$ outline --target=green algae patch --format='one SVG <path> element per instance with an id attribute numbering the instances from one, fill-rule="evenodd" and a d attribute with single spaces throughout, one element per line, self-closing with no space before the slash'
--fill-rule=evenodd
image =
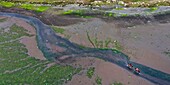
<path id="1" fill-rule="evenodd" d="M 15 6 L 15 3 L 3 1 L 0 1 L 0 6 L 1 6 L 9 8 Z"/>

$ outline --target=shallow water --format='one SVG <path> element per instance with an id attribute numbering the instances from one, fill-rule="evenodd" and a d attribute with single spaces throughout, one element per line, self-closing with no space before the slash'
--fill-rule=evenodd
<path id="1" fill-rule="evenodd" d="M 60 57 L 67 56 L 74 58 L 75 57 L 95 57 L 100 58 L 109 62 L 116 64 L 121 67 L 128 70 L 126 66 L 127 63 L 129 62 L 133 63 L 135 67 L 137 67 L 141 69 L 141 75 L 139 75 L 139 76 L 148 80 L 156 84 L 165 85 L 169 85 L 170 83 L 170 74 L 167 74 L 165 73 L 151 68 L 134 62 L 129 61 L 127 56 L 124 54 L 116 50 L 106 49 L 88 48 L 82 48 L 78 45 L 74 43 L 70 42 L 70 41 L 55 34 L 55 32 L 47 25 L 46 25 L 43 23 L 38 19 L 33 17 L 25 16 L 19 14 L 13 13 L 4 13 L 0 12 L 0 16 L 16 17 L 24 20 L 28 22 L 33 25 L 36 29 L 36 32 L 37 44 L 39 48 L 43 53 L 46 58 L 50 60 L 58 59 L 58 61 Z M 53 52 L 51 48 L 46 45 L 49 44 L 54 46 L 57 48 L 62 48 L 65 49 L 59 52 Z"/>

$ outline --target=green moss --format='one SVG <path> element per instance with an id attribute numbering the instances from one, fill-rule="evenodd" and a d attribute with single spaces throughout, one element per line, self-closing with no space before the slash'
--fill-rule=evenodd
<path id="1" fill-rule="evenodd" d="M 51 7 L 47 6 L 38 6 L 36 9 L 36 11 L 41 12 L 43 12 L 49 9 Z"/>
<path id="2" fill-rule="evenodd" d="M 152 12 L 158 10 L 158 7 L 151 7 L 150 10 Z"/>
<path id="3" fill-rule="evenodd" d="M 98 76 L 97 75 L 96 81 L 97 85 L 102 85 L 102 79 Z"/>
<path id="4" fill-rule="evenodd" d="M 3 1 L 0 1 L 0 6 L 6 7 L 10 8 L 8 7 L 11 7 L 15 6 L 15 3 Z"/>
<path id="5" fill-rule="evenodd" d="M 57 33 L 64 34 L 65 30 L 66 29 L 55 27 L 57 26 L 51 26 L 52 29 Z"/>
<path id="6" fill-rule="evenodd" d="M 35 8 L 36 10 L 35 5 L 31 4 L 21 4 L 21 6 L 19 7 L 30 10 L 35 10 Z"/>
<path id="7" fill-rule="evenodd" d="M 112 17 L 113 15 L 113 13 L 109 13 L 109 17 Z"/>
<path id="8" fill-rule="evenodd" d="M 29 10 L 34 10 L 38 12 L 43 12 L 49 9 L 49 6 L 38 6 L 35 4 L 27 4 L 23 3 L 21 4 L 10 2 L 0 1 L 0 5 L 4 7 L 12 7 L 17 6 L 21 8 L 23 8 Z"/>
<path id="9" fill-rule="evenodd" d="M 87 74 L 88 78 L 92 78 L 92 77 L 94 74 L 95 68 L 94 67 L 90 67 L 87 71 L 86 76 Z"/>

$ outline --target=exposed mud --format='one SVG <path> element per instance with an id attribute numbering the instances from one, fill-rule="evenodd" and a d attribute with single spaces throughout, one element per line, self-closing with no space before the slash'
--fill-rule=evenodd
<path id="1" fill-rule="evenodd" d="M 163 31 L 160 31 L 160 28 L 154 32 L 156 34 L 152 34 L 150 35 L 155 35 L 156 37 L 147 37 L 148 33 L 146 32 L 152 32 L 152 30 L 151 29 L 155 30 L 156 24 L 160 22 L 158 21 L 152 21 L 155 23 L 150 23 L 151 19 L 142 20 L 138 19 L 135 21 L 136 19 L 129 18 L 126 22 L 120 19 L 120 22 L 116 23 L 115 20 L 110 20 L 104 21 L 100 19 L 96 18 L 97 21 L 90 20 L 91 21 L 93 21 L 92 26 L 86 24 L 91 24 L 91 22 L 87 23 L 88 19 L 82 22 L 70 23 L 65 22 L 67 23 L 65 25 L 61 24 L 57 24 L 61 26 L 65 26 L 69 25 L 70 26 L 66 27 L 63 28 L 68 29 L 68 33 L 75 32 L 73 31 L 75 27 L 77 31 L 75 34 L 79 34 L 84 35 L 87 30 L 92 33 L 90 34 L 94 36 L 96 36 L 92 34 L 96 31 L 97 35 L 102 41 L 102 37 L 105 38 L 110 37 L 114 39 L 119 40 L 123 47 L 124 47 L 123 52 L 129 54 L 127 55 L 131 55 L 131 60 L 145 65 L 154 68 L 150 71 L 153 71 L 154 73 L 154 69 L 156 69 L 168 73 L 170 72 L 168 66 L 169 65 L 168 58 L 166 58 L 162 56 L 160 56 L 160 49 L 162 53 L 162 51 L 165 46 L 168 46 L 168 43 L 164 43 L 164 45 L 158 49 L 159 46 L 156 46 L 161 44 L 162 42 L 157 43 L 159 39 L 155 39 L 154 38 L 158 37 L 159 38 L 163 36 L 164 34 L 162 35 L 156 36 L 157 33 L 161 33 L 165 32 L 165 34 L 169 31 L 166 27 L 169 27 L 169 25 L 165 26 Z M 93 57 L 97 57 L 116 64 L 124 68 L 126 67 L 124 65 L 129 61 L 124 57 L 123 59 L 122 54 L 115 54 L 110 50 L 88 49 L 83 49 L 72 43 L 56 35 L 52 32 L 48 26 L 44 25 L 40 22 L 35 23 L 34 18 L 32 22 L 38 31 L 37 33 L 38 37 L 38 45 L 39 47 L 45 55 L 46 57 L 51 56 L 52 59 L 55 55 L 56 60 L 61 60 L 62 63 L 69 64 L 74 63 L 75 60 L 74 57 L 86 57 L 88 56 Z M 152 82 L 164 85 L 168 83 L 169 82 L 163 82 L 165 81 L 161 79 L 167 79 L 165 78 L 160 77 L 160 79 L 152 74 L 153 75 L 151 75 L 143 73 L 145 74 L 140 76 L 144 78 L 145 78 Z M 155 27 L 148 27 L 151 31 L 147 31 L 149 30 L 144 28 L 142 32 L 140 26 L 133 34 L 133 29 L 137 29 L 136 24 L 137 23 L 137 25 L 144 24 L 151 25 L 155 26 Z M 123 80 L 124 85 L 125 84 L 129 84 L 128 83 L 133 80 L 125 81 L 122 77 L 118 78 L 115 78 L 115 80 Z M 147 43 L 150 43 L 149 39 L 153 39 L 153 42 L 151 43 L 156 43 L 156 45 L 155 46 L 157 47 L 151 46 Z M 149 83 L 144 81 L 142 83 L 137 81 L 135 82 L 134 80 L 134 84 L 132 81 L 132 85 L 141 84 L 139 83 L 144 84 L 144 83 L 149 84 Z M 78 36 L 82 39 L 85 39 L 85 43 L 88 41 L 86 35 L 82 36 Z M 107 78 L 99 71 L 103 71 L 98 68 L 98 74 L 100 74 L 103 78 Z M 157 61 L 160 60 L 163 62 L 167 62 L 165 63 L 161 63 L 154 65 L 155 61 L 159 62 Z M 115 67 L 117 70 L 118 68 L 120 72 L 127 72 L 129 71 L 124 71 L 124 69 L 122 69 L 122 71 L 119 69 L 121 67 Z M 144 69 L 145 67 L 144 65 L 142 70 L 146 70 L 146 72 L 149 72 L 148 69 Z M 136 55 L 133 55 L 133 51 L 136 51 L 136 49 L 138 49 L 136 53 Z M 146 61 L 149 54 L 151 60 Z M 136 60 L 134 59 L 138 57 L 139 59 L 139 56 L 141 59 L 141 61 L 137 59 Z M 160 72 L 161 76 L 165 75 L 166 74 Z M 74 37 L 72 37 L 71 41 L 74 42 Z M 110 29 L 110 31 L 109 32 L 104 29 Z M 154 62 L 154 56 L 157 56 L 155 60 Z M 168 38 L 164 38 L 164 39 L 160 41 L 163 41 Z M 52 52 L 52 54 L 48 54 L 48 52 Z M 103 81 L 107 84 L 107 80 Z M 167 18 L 166 22 L 167 23 L 169 19 Z M 141 54 L 140 53 L 143 49 L 143 53 Z M 147 34 L 141 34 L 139 33 L 144 33 L 143 32 Z M 81 44 L 80 42 L 76 42 L 76 43 Z M 159 80 L 154 80 L 154 78 L 158 79 Z M 69 22 L 72 22 L 72 20 L 77 20 L 73 19 Z M 132 51 L 129 51 L 129 47 Z M 71 63 L 70 60 L 74 60 Z M 106 66 L 110 66 L 107 63 Z M 160 64 L 160 67 L 156 66 Z M 138 81 L 143 81 L 143 80 L 138 79 L 140 80 Z M 94 29 L 89 29 L 91 28 L 96 28 Z M 141 36 L 137 35 L 139 34 L 143 36 Z M 148 50 L 153 50 L 151 51 L 146 51 Z M 140 54 L 141 55 L 136 56 L 138 54 Z M 125 25 L 122 23 L 126 23 Z M 156 32 L 159 30 L 160 32 Z M 86 43 L 83 44 L 84 45 L 86 45 Z M 89 42 L 88 45 L 90 47 Z M 128 46 L 132 46 L 131 48 Z M 67 50 L 63 50 L 63 48 L 65 49 Z M 154 50 L 152 49 L 156 49 L 156 51 Z M 57 53 L 55 54 L 55 52 L 59 52 Z M 161 66 L 165 66 L 165 68 L 163 67 Z M 168 79 L 168 75 L 167 73 L 167 77 Z M 82 31 L 78 30 L 81 29 Z M 141 58 L 140 56 L 143 55 Z M 100 65 L 103 66 L 104 64 Z M 139 23 L 137 22 L 139 20 Z M 50 43 L 50 45 L 47 44 Z M 26 17 L 21 17 L 24 18 Z M 136 22 L 135 24 L 133 23 Z M 73 24 L 75 25 L 70 25 Z M 97 32 L 96 30 L 97 27 Z M 103 35 L 106 34 L 108 35 Z M 147 44 L 146 46 L 144 45 Z M 46 50 L 49 49 L 51 50 Z M 110 68 L 105 68 L 108 69 Z M 121 73 L 124 74 L 126 73 Z M 110 79 L 109 82 L 111 81 Z"/>

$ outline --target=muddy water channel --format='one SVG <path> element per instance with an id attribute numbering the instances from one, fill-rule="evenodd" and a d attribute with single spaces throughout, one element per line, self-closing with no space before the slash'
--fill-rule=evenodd
<path id="1" fill-rule="evenodd" d="M 139 76 L 148 80 L 156 84 L 165 85 L 169 85 L 170 83 L 170 74 L 165 73 L 151 68 L 134 62 L 128 60 L 128 56 L 116 50 L 108 49 L 87 48 L 83 48 L 76 44 L 71 42 L 70 41 L 55 34 L 55 32 L 47 25 L 46 25 L 43 23 L 38 19 L 33 17 L 25 16 L 19 14 L 13 13 L 4 13 L 0 12 L 0 16 L 3 16 L 14 17 L 22 19 L 33 25 L 36 29 L 36 35 L 38 48 L 42 51 L 44 55 L 47 59 L 52 60 L 58 61 L 62 63 L 69 63 L 65 61 L 67 60 L 68 61 L 73 59 L 77 57 L 94 57 L 102 59 L 115 64 L 123 68 L 128 70 L 126 66 L 128 62 L 129 62 L 133 63 L 135 67 L 137 67 L 141 69 L 141 74 L 137 76 Z"/>

